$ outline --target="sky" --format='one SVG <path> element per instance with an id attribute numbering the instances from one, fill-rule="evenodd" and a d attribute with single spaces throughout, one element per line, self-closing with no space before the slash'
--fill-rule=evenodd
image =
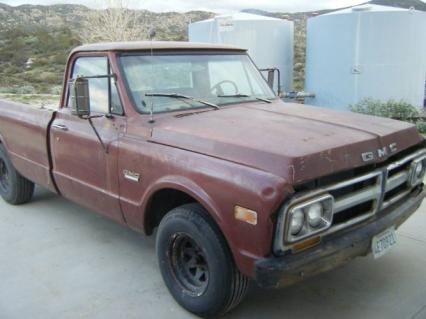
<path id="1" fill-rule="evenodd" d="M 323 9 L 331 9 L 350 6 L 366 2 L 368 0 L 144 0 L 140 1 L 132 0 L 122 0 L 132 8 L 145 9 L 156 12 L 173 11 L 184 12 L 194 10 L 200 10 L 211 11 L 221 13 L 225 13 L 238 11 L 249 8 L 260 9 L 268 11 L 287 12 L 296 12 L 313 11 Z M 38 0 L 34 1 L 24 0 L 0 0 L 0 2 L 14 6 L 24 4 L 41 4 L 45 5 L 52 4 L 62 4 L 66 3 L 81 4 L 94 8 L 103 8 L 108 1 L 92 0 Z"/>

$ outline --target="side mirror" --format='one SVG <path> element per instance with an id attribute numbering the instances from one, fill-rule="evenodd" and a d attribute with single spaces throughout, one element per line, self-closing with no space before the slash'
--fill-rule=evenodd
<path id="1" fill-rule="evenodd" d="M 272 68 L 260 69 L 261 72 L 267 72 L 267 78 L 266 80 L 269 87 L 273 90 L 274 90 L 275 82 L 275 73 L 277 73 L 277 95 L 280 96 L 281 96 L 281 73 L 279 69 L 274 67 L 275 68 Z"/>
<path id="2" fill-rule="evenodd" d="M 71 84 L 70 91 L 71 96 L 72 114 L 81 117 L 86 116 L 90 116 L 91 111 L 90 110 L 90 103 L 89 84 L 89 80 L 85 78 L 81 77 L 77 77 Z"/>

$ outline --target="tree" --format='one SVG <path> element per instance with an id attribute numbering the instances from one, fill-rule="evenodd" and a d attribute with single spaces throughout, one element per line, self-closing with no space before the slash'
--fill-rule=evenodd
<path id="1" fill-rule="evenodd" d="M 101 42 L 110 41 L 130 41 L 147 39 L 148 35 L 148 28 L 142 22 L 140 11 L 129 9 L 129 3 L 123 0 L 109 0 L 107 1 L 102 1 L 105 7 L 95 10 L 91 10 L 87 13 L 80 36 L 83 43 Z"/>

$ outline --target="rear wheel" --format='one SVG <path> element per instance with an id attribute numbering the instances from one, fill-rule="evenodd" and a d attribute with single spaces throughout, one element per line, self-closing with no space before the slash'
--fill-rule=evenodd
<path id="1" fill-rule="evenodd" d="M 160 224 L 157 236 L 157 254 L 162 275 L 165 282 L 170 292 L 178 303 L 190 312 L 203 317 L 215 317 L 226 313 L 241 302 L 247 291 L 249 281 L 247 277 L 240 273 L 233 261 L 231 253 L 221 232 L 204 209 L 199 204 L 188 204 L 172 210 L 164 217 Z"/>
<path id="2" fill-rule="evenodd" d="M 28 180 L 19 174 L 13 166 L 3 145 L 0 144 L 0 196 L 7 202 L 13 205 L 17 205 L 26 203 L 30 201 L 33 195 L 34 189 L 34 183 Z"/>

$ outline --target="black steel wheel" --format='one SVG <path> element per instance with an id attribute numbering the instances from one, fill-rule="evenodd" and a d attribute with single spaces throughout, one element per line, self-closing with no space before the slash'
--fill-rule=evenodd
<path id="1" fill-rule="evenodd" d="M 201 317 L 217 317 L 229 311 L 241 302 L 247 291 L 249 281 L 247 277 L 240 273 L 234 262 L 226 241 L 219 228 L 205 210 L 198 204 L 187 204 L 172 210 L 163 218 L 158 229 L 156 246 L 160 269 L 165 283 L 176 301 L 187 310 Z"/>
<path id="2" fill-rule="evenodd" d="M 33 195 L 34 189 L 34 183 L 33 183 L 25 178 L 17 172 L 9 158 L 6 150 L 2 144 L 0 144 L 0 196 L 7 202 L 14 205 L 24 204 L 30 201 Z"/>
<path id="3" fill-rule="evenodd" d="M 189 294 L 198 295 L 202 295 L 207 289 L 209 277 L 209 270 L 206 258 L 202 250 L 198 245 L 188 234 L 182 233 L 178 233 L 173 240 L 169 251 L 171 262 L 171 266 L 177 281 L 182 287 L 182 288 L 187 290 Z"/>

